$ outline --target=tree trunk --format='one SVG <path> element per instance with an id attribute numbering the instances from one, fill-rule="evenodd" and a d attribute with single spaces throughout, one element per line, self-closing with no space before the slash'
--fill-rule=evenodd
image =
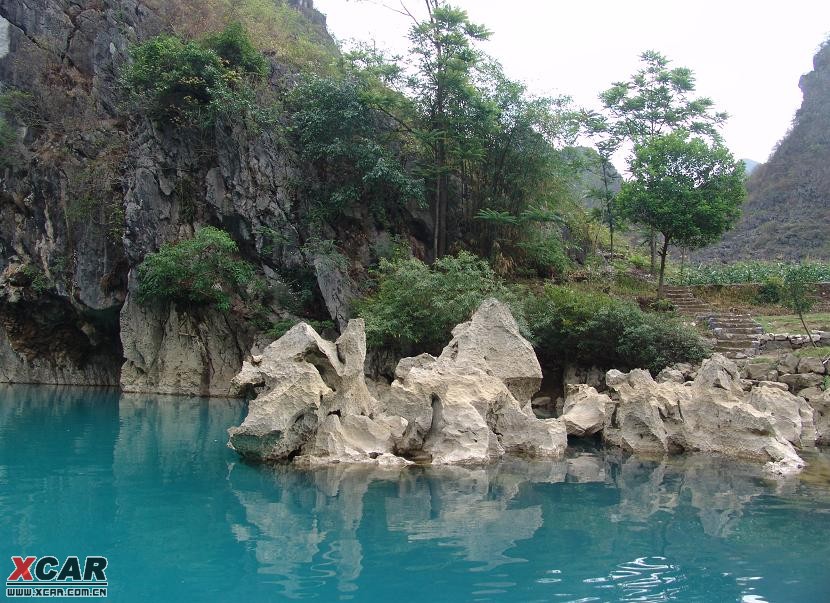
<path id="1" fill-rule="evenodd" d="M 613 217 L 610 217 L 609 221 L 610 243 L 610 259 L 612 263 L 614 259 L 614 226 Z"/>
<path id="2" fill-rule="evenodd" d="M 446 174 L 442 174 L 439 178 L 441 182 L 439 199 L 438 200 L 438 210 L 440 227 L 438 233 L 439 233 L 438 246 L 438 258 L 443 257 L 447 252 L 447 222 L 448 200 L 448 178 Z"/>
<path id="3" fill-rule="evenodd" d="M 649 235 L 650 263 L 650 272 L 652 275 L 655 273 L 656 263 L 657 247 L 656 238 L 656 234 L 653 227 L 649 227 Z"/>
<path id="4" fill-rule="evenodd" d="M 810 342 L 814 348 L 817 348 L 818 346 L 816 342 L 812 340 L 812 336 L 807 326 L 802 313 L 799 309 L 798 315 L 807 336 Z"/>
<path id="5" fill-rule="evenodd" d="M 664 235 L 664 241 L 660 255 L 660 264 L 657 295 L 659 299 L 662 299 L 663 295 L 665 267 L 670 239 Z"/>

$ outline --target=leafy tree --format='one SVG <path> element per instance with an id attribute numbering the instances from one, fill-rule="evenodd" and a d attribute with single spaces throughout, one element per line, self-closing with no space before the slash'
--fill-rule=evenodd
<path id="1" fill-rule="evenodd" d="M 394 261 L 382 260 L 377 273 L 378 283 L 376 291 L 358 304 L 357 313 L 366 320 L 367 344 L 373 348 L 387 347 L 402 353 L 421 351 L 438 352 L 449 340 L 452 329 L 458 324 L 467 320 L 480 303 L 488 297 L 497 297 L 505 301 L 513 300 L 512 294 L 486 262 L 469 253 L 461 252 L 456 256 L 445 256 L 429 266 L 414 258 L 399 259 Z"/>
<path id="2" fill-rule="evenodd" d="M 670 67 L 670 60 L 657 51 L 647 50 L 640 55 L 642 66 L 627 80 L 613 83 L 611 87 L 599 94 L 610 131 L 620 140 L 636 145 L 642 144 L 657 136 L 665 135 L 679 129 L 683 129 L 717 143 L 721 140 L 717 129 L 729 117 L 726 113 L 714 111 L 714 102 L 706 97 L 694 97 L 695 87 L 694 73 L 686 67 Z M 651 271 L 655 271 L 656 243 L 654 232 L 650 230 Z"/>
<path id="3" fill-rule="evenodd" d="M 484 27 L 470 23 L 466 13 L 442 0 L 427 0 L 427 18 L 419 19 L 403 5 L 400 11 L 412 20 L 410 61 L 390 60 L 371 48 L 363 47 L 346 56 L 356 77 L 365 82 L 365 97 L 372 106 L 386 115 L 417 151 L 419 172 L 424 176 L 434 216 L 433 256 L 438 259 L 456 245 L 490 256 L 496 247 L 511 256 L 524 259 L 526 243 L 561 235 L 542 220 L 530 229 L 517 228 L 511 219 L 524 220 L 525 211 L 557 213 L 557 205 L 566 190 L 564 173 L 568 168 L 562 154 L 555 147 L 554 142 L 576 135 L 567 111 L 568 98 L 531 98 L 524 86 L 505 77 L 500 65 L 478 50 L 477 43 L 490 36 Z"/>
<path id="4" fill-rule="evenodd" d="M 365 82 L 355 77 L 331 78 L 309 76 L 293 91 L 289 100 L 303 158 L 311 162 L 319 172 L 319 182 L 305 192 L 312 201 L 313 217 L 318 221 L 331 222 L 341 216 L 345 210 L 358 204 L 367 205 L 377 218 L 386 219 L 388 212 L 410 201 L 420 202 L 424 197 L 423 182 L 405 169 L 405 158 L 392 150 L 400 147 L 400 140 L 386 116 L 373 108 L 366 99 Z"/>
<path id="5" fill-rule="evenodd" d="M 728 118 L 728 114 L 714 111 L 714 101 L 706 97 L 692 98 L 695 88 L 694 72 L 685 67 L 669 68 L 670 60 L 657 51 L 648 50 L 639 55 L 643 66 L 626 81 L 615 82 L 610 88 L 600 94 L 600 99 L 616 131 L 622 136 L 636 144 L 656 136 L 667 134 L 679 128 L 685 129 L 696 135 L 718 142 L 720 138 L 717 128 Z"/>
<path id="6" fill-rule="evenodd" d="M 600 201 L 601 205 L 601 217 L 608 226 L 610 237 L 610 255 L 613 261 L 614 251 L 614 238 L 615 230 L 618 220 L 618 210 L 616 202 L 616 194 L 611 186 L 613 170 L 612 157 L 618 150 L 622 142 L 622 137 L 610 124 L 607 117 L 595 112 L 587 112 L 581 115 L 587 135 L 594 141 L 597 152 L 598 174 L 601 180 L 601 185 L 599 189 L 590 191 L 592 197 Z"/>
<path id="7" fill-rule="evenodd" d="M 813 346 L 817 347 L 805 322 L 804 314 L 809 313 L 815 304 L 814 291 L 814 282 L 809 268 L 800 263 L 788 267 L 784 274 L 783 285 L 783 300 L 786 306 L 797 314 L 807 335 Z"/>
<path id="8" fill-rule="evenodd" d="M 214 227 L 206 226 L 199 230 L 193 238 L 163 245 L 158 252 L 148 254 L 138 268 L 139 287 L 137 297 L 139 303 L 162 302 L 179 302 L 190 305 L 203 306 L 212 306 L 224 312 L 230 311 L 232 296 L 244 290 L 253 282 L 254 272 L 252 265 L 239 257 L 237 245 L 226 232 Z"/>
<path id="9" fill-rule="evenodd" d="M 219 117 L 237 116 L 262 118 L 263 114 L 256 105 L 251 84 L 263 77 L 267 69 L 265 59 L 253 48 L 244 30 L 237 22 L 228 26 L 222 33 L 211 36 L 201 42 L 185 41 L 175 36 L 161 35 L 136 46 L 131 51 L 132 61 L 122 74 L 122 81 L 134 105 L 150 117 L 181 126 L 203 128 L 212 126 Z"/>
<path id="10" fill-rule="evenodd" d="M 726 147 L 716 144 L 710 145 L 700 138 L 692 137 L 683 129 L 669 134 L 657 136 L 637 146 L 630 167 L 632 180 L 624 183 L 619 195 L 620 206 L 627 217 L 662 234 L 662 246 L 659 252 L 660 256 L 658 295 L 662 295 L 666 260 L 670 244 L 676 244 L 693 249 L 713 242 L 735 223 L 740 213 L 740 206 L 746 195 L 743 163 L 736 162 Z"/>
<path id="11" fill-rule="evenodd" d="M 491 33 L 483 26 L 472 23 L 464 10 L 452 6 L 443 0 L 426 0 L 427 18 L 419 20 L 402 4 L 403 9 L 414 22 L 409 34 L 411 53 L 415 59 L 417 70 L 409 79 L 408 86 L 413 93 L 420 119 L 418 134 L 431 155 L 431 165 L 428 173 L 433 183 L 435 222 L 433 250 L 436 259 L 444 256 L 448 251 L 447 223 L 450 200 L 450 180 L 453 158 L 474 156 L 479 150 L 465 134 L 465 125 L 468 120 L 468 109 L 478 100 L 473 82 L 473 71 L 482 58 L 474 44 L 488 39 Z"/>

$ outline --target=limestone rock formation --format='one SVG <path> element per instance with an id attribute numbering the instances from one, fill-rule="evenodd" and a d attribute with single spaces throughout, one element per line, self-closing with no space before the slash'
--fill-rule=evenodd
<path id="1" fill-rule="evenodd" d="M 438 358 L 426 355 L 401 360 L 396 371 L 396 380 L 388 387 L 368 387 L 362 372 L 366 354 L 363 320 L 352 320 L 335 344 L 322 339 L 308 324 L 300 323 L 264 350 L 262 356 L 245 363 L 233 382 L 236 393 L 258 392 L 242 425 L 230 430 L 230 446 L 244 457 L 267 462 L 297 458 L 297 462 L 309 464 L 340 462 L 408 463 L 413 458 L 438 464 L 483 463 L 507 453 L 546 458 L 561 458 L 567 444 L 566 429 L 559 419 L 537 419 L 530 408 L 530 399 L 541 382 L 542 374 L 530 344 L 523 339 L 507 307 L 493 299 L 484 301 L 469 322 L 456 326 L 453 339 Z"/>
<path id="2" fill-rule="evenodd" d="M 830 446 L 830 389 L 810 398 L 809 403 L 814 410 L 814 420 L 817 433 L 816 444 L 823 446 Z"/>
<path id="3" fill-rule="evenodd" d="M 804 447 L 813 445 L 816 438 L 811 409 L 805 400 L 773 387 L 755 386 L 748 392 L 744 392 L 737 365 L 716 353 L 711 359 L 704 361 L 694 381 L 681 384 L 668 381 L 657 384 L 646 371 L 636 370 L 624 375 L 616 371 L 606 377 L 615 404 L 612 423 L 604 432 L 604 440 L 635 453 L 657 455 L 680 452 L 710 452 L 767 462 L 775 471 L 791 471 L 800 469 L 804 465 L 793 445 Z"/>
<path id="4" fill-rule="evenodd" d="M 607 395 L 598 393 L 595 388 L 588 385 L 568 386 L 567 396 L 565 402 L 561 419 L 565 423 L 568 435 L 581 437 L 595 434 L 604 428 L 608 419 L 608 410 L 613 407 L 613 402 Z"/>
<path id="5" fill-rule="evenodd" d="M 301 271 L 310 275 L 309 286 L 319 310 L 327 310 L 340 329 L 345 328 L 355 289 L 350 274 L 359 274 L 372 259 L 372 244 L 390 234 L 389 220 L 378 221 L 366 205 L 357 204 L 349 216 L 316 235 L 347 242 L 348 266 L 339 267 L 306 245 L 312 238 L 308 216 L 313 201 L 296 191 L 298 181 L 313 187 L 320 176 L 301 156 L 296 145 L 273 128 L 251 128 L 232 116 L 207 129 L 173 126 L 129 109 L 119 78 L 130 59 L 130 48 L 161 34 L 211 27 L 199 11 L 182 15 L 182 2 L 26 0 L 1 0 L 0 5 L 0 90 L 23 99 L 24 110 L 2 116 L 20 136 L 0 156 L 0 272 L 13 278 L 0 281 L 0 382 L 32 382 L 92 385 L 121 385 L 126 391 L 224 396 L 255 340 L 250 314 L 235 308 L 226 314 L 199 307 L 138 305 L 133 275 L 146 256 L 166 244 L 189 238 L 208 224 L 226 231 L 271 290 L 286 290 L 280 274 Z M 296 69 L 269 53 L 268 95 L 282 99 L 296 81 Z M 309 0 L 289 0 L 283 4 L 296 9 L 311 42 L 322 34 L 322 44 L 330 43 L 324 19 Z M 401 221 L 393 229 L 418 243 L 431 232 L 429 212 L 402 209 Z M 286 305 L 267 301 L 264 314 L 270 323 L 289 318 Z"/>

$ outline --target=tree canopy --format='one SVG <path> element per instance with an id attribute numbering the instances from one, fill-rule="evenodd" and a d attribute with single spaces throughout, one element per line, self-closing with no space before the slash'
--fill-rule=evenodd
<path id="1" fill-rule="evenodd" d="M 632 179 L 624 184 L 619 194 L 619 200 L 622 210 L 629 219 L 652 228 L 663 236 L 659 277 L 659 289 L 661 293 L 669 245 L 674 244 L 690 248 L 697 248 L 713 242 L 735 223 L 740 214 L 740 207 L 746 195 L 743 163 L 736 161 L 728 150 L 717 142 L 710 144 L 684 130 L 678 130 L 669 134 L 659 135 L 636 147 L 630 166 Z"/>

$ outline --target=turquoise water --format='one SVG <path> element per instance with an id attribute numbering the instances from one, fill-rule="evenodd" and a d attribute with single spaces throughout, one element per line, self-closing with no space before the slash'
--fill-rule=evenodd
<path id="1" fill-rule="evenodd" d="M 812 455 L 812 470 L 798 480 L 766 481 L 756 467 L 709 458 L 684 458 L 667 464 L 593 452 L 575 453 L 561 463 L 504 462 L 485 469 L 446 468 L 394 471 L 342 466 L 310 472 L 243 465 L 226 446 L 226 428 L 242 420 L 243 402 L 147 396 L 122 396 L 107 390 L 12 386 L 0 390 L 0 570 L 12 572 L 11 555 L 107 555 L 110 601 L 273 601 L 304 598 L 319 601 L 671 601 L 830 602 L 830 456 Z"/>

